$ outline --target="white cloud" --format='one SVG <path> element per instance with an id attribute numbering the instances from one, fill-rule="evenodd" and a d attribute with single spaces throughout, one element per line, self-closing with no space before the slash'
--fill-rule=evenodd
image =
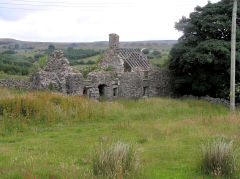
<path id="1" fill-rule="evenodd" d="M 196 5 L 205 5 L 208 0 L 181 0 L 183 1 L 171 0 L 166 1 L 158 0 L 140 0 L 122 1 L 118 0 L 105 2 L 104 0 L 72 1 L 65 1 L 65 4 L 56 4 L 60 7 L 48 7 L 42 10 L 32 11 L 29 12 L 19 19 L 12 21 L 1 19 L 1 13 L 0 16 L 0 38 L 13 38 L 22 40 L 41 41 L 59 41 L 64 42 L 97 41 L 108 40 L 108 34 L 113 32 L 119 34 L 122 41 L 176 39 L 180 37 L 181 33 L 177 32 L 174 28 L 174 23 L 180 19 L 183 15 L 186 16 L 192 11 Z M 63 6 L 78 6 L 76 7 L 61 7 Z M 44 5 L 47 3 L 37 4 Z M 14 13 L 18 12 L 14 9 Z M 70 4 L 72 3 L 79 3 L 77 4 Z M 217 2 L 217 0 L 211 2 Z"/>

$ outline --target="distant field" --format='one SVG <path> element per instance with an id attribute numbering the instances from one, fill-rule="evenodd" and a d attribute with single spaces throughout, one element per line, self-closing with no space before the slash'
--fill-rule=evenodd
<path id="1" fill-rule="evenodd" d="M 99 58 L 99 55 L 97 55 L 95 56 L 89 57 L 84 59 L 78 60 L 76 61 L 81 61 L 85 63 L 89 63 L 87 62 L 92 61 L 95 63 L 96 63 L 98 58 Z M 89 66 L 94 66 L 92 65 L 85 64 L 83 65 L 75 65 L 72 67 L 76 70 L 82 71 L 83 69 Z"/>
<path id="2" fill-rule="evenodd" d="M 93 151 L 98 150 L 103 143 L 109 143 L 113 141 L 121 141 L 133 144 L 137 149 L 140 160 L 139 174 L 136 178 L 152 179 L 159 178 L 176 178 L 180 179 L 193 178 L 199 179 L 212 177 L 202 175 L 199 171 L 199 159 L 201 155 L 201 146 L 211 140 L 223 137 L 228 140 L 234 140 L 234 147 L 240 146 L 239 128 L 240 124 L 240 115 L 238 110 L 235 115 L 230 115 L 228 107 L 216 104 L 211 104 L 203 101 L 174 99 L 166 98 L 154 98 L 134 100 L 135 99 L 122 99 L 106 102 L 100 102 L 83 97 L 77 96 L 68 96 L 61 94 L 49 92 L 29 92 L 9 90 L 0 87 L 0 178 L 41 178 L 90 178 L 92 171 L 92 164 L 91 159 Z M 240 177 L 239 171 L 236 178 Z"/>

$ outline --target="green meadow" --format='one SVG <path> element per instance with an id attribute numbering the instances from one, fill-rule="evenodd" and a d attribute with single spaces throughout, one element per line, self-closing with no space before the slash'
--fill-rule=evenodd
<path id="1" fill-rule="evenodd" d="M 199 100 L 177 99 L 166 98 L 130 99 L 119 99 L 111 101 L 100 101 L 90 100 L 83 96 L 69 96 L 50 91 L 34 92 L 19 91 L 0 88 L 0 178 L 74 178 L 98 178 L 92 174 L 92 159 L 94 151 L 98 150 L 102 145 L 118 141 L 120 141 L 131 144 L 136 148 L 139 159 L 139 165 L 138 172 L 129 178 L 210 178 L 210 177 L 202 175 L 199 169 L 199 160 L 201 156 L 201 146 L 212 140 L 219 138 L 224 138 L 228 140 L 234 140 L 234 147 L 238 148 L 240 144 L 240 113 L 237 111 L 234 115 L 230 114 L 228 107 Z M 236 178 L 240 176 L 238 172 Z"/>

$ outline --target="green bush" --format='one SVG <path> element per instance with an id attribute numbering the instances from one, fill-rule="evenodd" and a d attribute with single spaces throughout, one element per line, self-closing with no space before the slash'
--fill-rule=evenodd
<path id="1" fill-rule="evenodd" d="M 55 48 L 56 47 L 52 44 L 51 43 L 48 47 L 49 50 L 54 50 Z"/>
<path id="2" fill-rule="evenodd" d="M 17 52 L 13 50 L 7 50 L 1 53 L 4 54 L 15 54 Z"/>
<path id="3" fill-rule="evenodd" d="M 102 53 L 101 52 L 98 56 L 96 63 L 97 64 L 104 58 L 104 54 Z"/>
<path id="4" fill-rule="evenodd" d="M 161 52 L 157 50 L 155 50 L 151 53 L 155 56 L 161 57 Z"/>
<path id="5" fill-rule="evenodd" d="M 93 66 L 88 66 L 81 71 L 82 72 L 85 79 L 86 79 L 88 74 L 93 71 L 96 70 L 100 69 L 95 65 Z"/>
<path id="6" fill-rule="evenodd" d="M 112 67 L 106 67 L 108 68 L 104 68 L 104 71 L 113 71 Z"/>
<path id="7" fill-rule="evenodd" d="M 42 68 L 45 66 L 48 59 L 48 56 L 46 55 L 44 56 L 39 58 L 38 62 L 41 69 Z"/>
<path id="8" fill-rule="evenodd" d="M 136 151 L 133 147 L 133 146 L 119 141 L 119 142 L 111 144 L 111 145 L 103 147 L 101 147 L 99 151 L 96 152 L 94 157 L 93 158 L 93 174 L 97 176 L 103 176 L 106 178 L 120 178 L 124 176 L 126 177 L 127 176 L 132 175 L 133 172 L 135 172 L 138 166 Z"/>
<path id="9" fill-rule="evenodd" d="M 145 54 L 149 54 L 149 49 L 144 49 L 141 51 Z"/>
<path id="10" fill-rule="evenodd" d="M 215 140 L 215 141 L 202 146 L 202 155 L 201 166 L 201 170 L 204 174 L 218 176 L 233 176 L 236 171 L 237 167 L 236 150 L 233 149 L 233 141 L 227 142 L 227 141 L 223 139 L 218 139 L 220 140 Z"/>

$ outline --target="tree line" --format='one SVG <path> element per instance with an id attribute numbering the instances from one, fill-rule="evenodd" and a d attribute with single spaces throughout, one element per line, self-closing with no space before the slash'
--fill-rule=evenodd
<path id="1" fill-rule="evenodd" d="M 232 0 L 221 0 L 219 3 L 213 3 L 209 2 L 205 7 L 196 6 L 195 11 L 190 14 L 189 18 L 183 17 L 175 24 L 176 29 L 184 33 L 183 34 L 178 41 L 178 43 L 174 45 L 170 52 L 170 59 L 169 68 L 173 73 L 174 77 L 173 84 L 176 93 L 180 95 L 190 94 L 198 96 L 203 96 L 208 95 L 214 97 L 229 98 L 230 77 L 231 37 L 231 25 L 233 2 Z M 240 0 L 238 0 L 237 37 L 236 68 L 236 79 L 237 89 L 240 87 L 240 52 L 239 54 L 240 44 L 239 40 L 240 38 Z M 237 96 L 240 96 L 240 90 L 237 91 Z"/>

